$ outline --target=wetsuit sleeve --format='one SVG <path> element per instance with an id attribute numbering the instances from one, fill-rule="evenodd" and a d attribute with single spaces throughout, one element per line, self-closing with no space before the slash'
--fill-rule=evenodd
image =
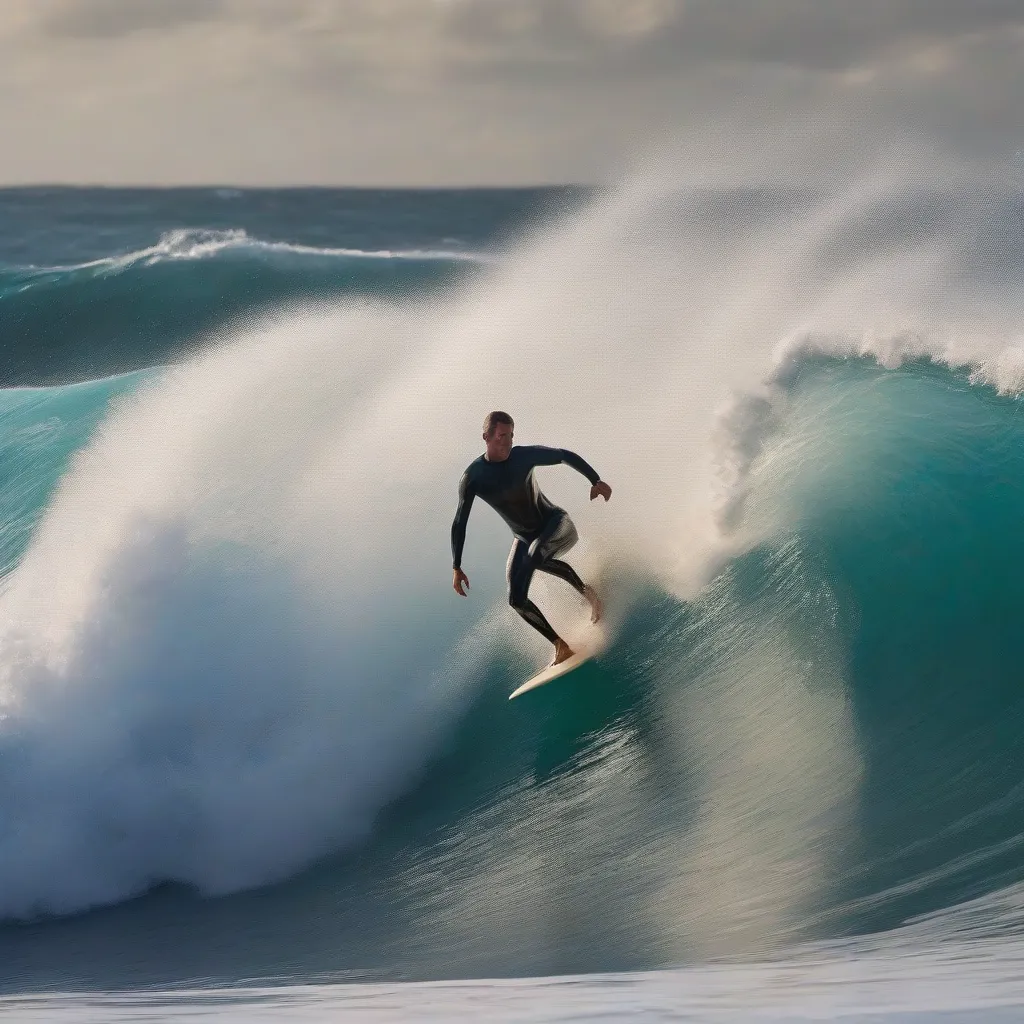
<path id="1" fill-rule="evenodd" d="M 529 446 L 526 451 L 533 465 L 553 465 L 564 463 L 583 475 L 593 484 L 597 483 L 600 479 L 599 474 L 581 457 L 575 453 L 568 450 L 543 446 Z"/>
<path id="2" fill-rule="evenodd" d="M 459 502 L 451 530 L 451 541 L 453 560 L 453 569 L 461 568 L 461 559 L 469 514 L 475 497 L 475 491 L 468 470 L 462 476 L 459 486 Z"/>

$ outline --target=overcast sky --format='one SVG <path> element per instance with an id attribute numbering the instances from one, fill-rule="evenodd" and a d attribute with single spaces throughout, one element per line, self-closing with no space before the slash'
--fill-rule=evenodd
<path id="1" fill-rule="evenodd" d="M 856 146 L 876 146 L 909 130 L 967 156 L 1007 161 L 1024 148 L 1024 0 L 0 0 L 0 183 L 486 184 L 600 180 L 628 156 L 654 143 L 681 140 L 701 148 L 737 138 L 784 149 L 784 140 L 838 132 Z"/>

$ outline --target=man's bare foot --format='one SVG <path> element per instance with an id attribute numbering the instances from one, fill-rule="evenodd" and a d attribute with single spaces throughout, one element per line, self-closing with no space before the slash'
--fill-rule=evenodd
<path id="1" fill-rule="evenodd" d="M 559 664 L 573 656 L 574 652 L 564 640 L 559 639 L 555 645 L 555 656 L 552 665 Z"/>
<path id="2" fill-rule="evenodd" d="M 592 587 L 585 585 L 584 594 L 585 599 L 590 603 L 591 609 L 591 622 L 596 623 L 599 621 L 603 612 L 603 604 Z"/>

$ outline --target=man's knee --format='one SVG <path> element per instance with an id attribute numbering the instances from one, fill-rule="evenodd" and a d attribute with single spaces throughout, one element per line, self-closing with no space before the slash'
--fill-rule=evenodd
<path id="1" fill-rule="evenodd" d="M 553 552 L 554 555 L 560 555 L 565 553 L 575 546 L 579 538 L 575 525 L 570 518 L 566 515 L 562 526 L 557 535 L 557 551 Z"/>
<path id="2" fill-rule="evenodd" d="M 531 544 L 528 552 L 535 567 L 570 550 L 578 542 L 578 534 L 574 524 L 568 515 L 563 515 L 557 521 L 556 527 L 549 535 L 540 537 Z"/>

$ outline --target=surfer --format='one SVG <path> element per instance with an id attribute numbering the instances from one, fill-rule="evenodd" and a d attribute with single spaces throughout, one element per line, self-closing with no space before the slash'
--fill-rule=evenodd
<path id="1" fill-rule="evenodd" d="M 451 533 L 454 590 L 463 597 L 470 581 L 460 567 L 467 523 L 473 500 L 478 496 L 497 511 L 511 529 L 515 537 L 506 568 L 509 604 L 520 616 L 555 646 L 554 664 L 560 664 L 574 653 L 527 595 L 534 572 L 539 570 L 566 580 L 590 604 L 592 623 L 599 620 L 603 608 L 596 592 L 582 581 L 573 568 L 556 557 L 570 549 L 578 539 L 576 528 L 565 511 L 552 503 L 540 490 L 533 475 L 536 467 L 565 463 L 587 477 L 591 484 L 590 500 L 602 496 L 607 503 L 612 490 L 586 461 L 569 450 L 540 446 L 513 446 L 514 419 L 507 413 L 494 410 L 485 418 L 483 437 L 487 450 L 465 470 L 459 485 L 459 502 Z"/>

